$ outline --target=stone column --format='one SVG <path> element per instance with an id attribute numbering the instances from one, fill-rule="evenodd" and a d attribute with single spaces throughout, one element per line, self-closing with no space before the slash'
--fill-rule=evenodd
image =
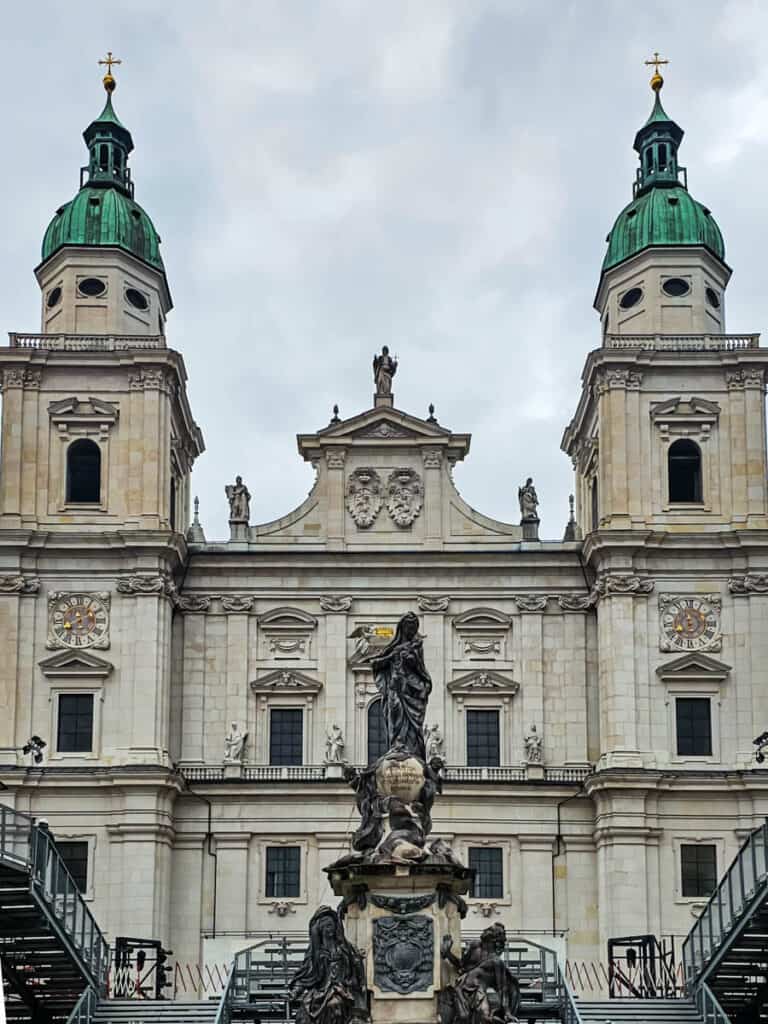
<path id="1" fill-rule="evenodd" d="M 746 468 L 748 476 L 747 489 L 747 504 L 748 522 L 753 519 L 763 520 L 768 510 L 766 498 L 766 489 L 768 485 L 765 475 L 766 457 L 766 420 L 764 370 L 744 371 L 745 385 L 744 395 L 745 403 L 746 435 Z"/>
<path id="2" fill-rule="evenodd" d="M 249 833 L 239 832 L 217 832 L 215 838 L 218 865 L 217 904 L 217 929 L 231 933 L 246 933 L 246 914 L 249 901 L 248 882 L 248 853 L 251 837 Z"/>
<path id="3" fill-rule="evenodd" d="M 228 732 L 232 721 L 237 722 L 242 732 L 248 731 L 247 717 L 248 713 L 247 703 L 248 693 L 247 664 L 249 618 L 247 612 L 235 611 L 240 608 L 240 603 L 233 605 L 230 598 L 229 607 L 223 602 L 227 626 L 226 681 L 226 698 L 225 731 L 222 735 L 222 757 L 224 747 L 223 738 Z M 251 737 L 248 739 L 244 754 L 245 760 L 252 751 Z"/>
<path id="4" fill-rule="evenodd" d="M 546 742 L 546 734 L 544 730 L 543 643 L 543 624 L 541 611 L 528 612 L 521 608 L 520 626 L 522 653 L 520 669 L 521 674 L 522 720 L 517 722 L 518 733 L 512 739 L 511 747 L 507 744 L 507 763 L 516 760 L 524 759 L 524 749 L 523 738 L 530 725 L 534 723 Z M 540 602 L 542 599 L 535 597 L 524 600 Z M 524 599 L 518 601 L 518 608 Z"/>
<path id="5" fill-rule="evenodd" d="M 557 929 L 567 930 L 567 948 L 569 960 L 602 960 L 605 951 L 600 945 L 598 903 L 598 883 L 597 854 L 592 836 L 566 836 L 563 845 L 563 853 L 555 862 L 555 873 L 557 908 L 556 925 Z"/>
<path id="6" fill-rule="evenodd" d="M 528 930 L 551 931 L 553 919 L 552 884 L 552 864 L 553 842 L 552 835 L 518 835 L 520 848 L 522 905 L 522 928 Z"/>
<path id="7" fill-rule="evenodd" d="M 206 842 L 205 831 L 176 834 L 172 851 L 172 865 L 170 895 L 170 940 L 176 962 L 182 964 L 188 963 L 192 965 L 201 963 L 202 947 L 200 936 L 203 929 L 202 908 L 202 895 L 205 890 L 203 878 L 203 864 L 206 854 L 204 849 Z"/>
<path id="8" fill-rule="evenodd" d="M 205 642 L 205 614 L 186 613 L 184 617 L 183 678 L 183 691 L 181 731 L 181 759 L 185 761 L 201 761 L 203 756 L 204 702 Z"/>
<path id="9" fill-rule="evenodd" d="M 347 450 L 341 447 L 326 448 L 326 483 L 328 507 L 327 512 L 328 546 L 337 549 L 344 547 L 345 527 L 345 503 L 344 468 Z"/>
<path id="10" fill-rule="evenodd" d="M 6 368 L 3 374 L 3 400 L 2 419 L 3 425 L 2 448 L 2 474 L 0 474 L 0 493 L 2 497 L 2 513 L 4 517 L 13 517 L 12 521 L 5 520 L 3 524 L 6 528 L 20 525 L 23 468 L 22 447 L 25 429 L 23 414 L 24 381 L 27 370 L 22 366 L 10 368 Z"/>
<path id="11" fill-rule="evenodd" d="M 16 737 L 17 723 L 19 637 L 20 595 L 10 589 L 16 584 L 12 581 L 23 580 L 23 577 L 13 574 L 6 576 L 0 575 L 0 649 L 4 653 L 0 659 L 0 757 L 3 763 L 14 765 L 18 763 L 18 755 Z"/>
<path id="12" fill-rule="evenodd" d="M 442 543 L 443 532 L 442 481 L 442 451 L 438 448 L 424 448 L 422 452 L 424 471 L 424 504 L 425 526 L 425 540 L 428 547 L 440 547 Z"/>
<path id="13" fill-rule="evenodd" d="M 345 743 L 344 758 L 351 761 L 362 761 L 362 738 L 354 735 L 354 722 L 347 719 L 347 660 L 346 656 L 347 616 L 352 607 L 352 598 L 348 596 L 335 596 L 321 597 L 321 606 L 325 611 L 325 677 L 324 700 L 325 713 L 324 722 L 317 724 L 319 728 L 318 741 L 324 749 L 327 732 L 334 723 L 341 729 Z"/>

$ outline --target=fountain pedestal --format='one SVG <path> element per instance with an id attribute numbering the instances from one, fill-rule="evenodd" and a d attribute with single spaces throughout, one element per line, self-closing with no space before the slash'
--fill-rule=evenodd
<path id="1" fill-rule="evenodd" d="M 440 856 L 429 856 L 418 863 L 398 864 L 389 863 L 333 865 L 326 869 L 335 893 L 342 898 L 340 913 L 345 914 L 345 931 L 352 944 L 365 953 L 367 987 L 371 994 L 371 1016 L 373 1024 L 433 1024 L 438 1020 L 438 995 L 454 978 L 454 969 L 439 955 L 444 936 L 451 936 L 454 948 L 461 949 L 460 922 L 467 910 L 463 896 L 469 888 L 473 872 L 459 865 L 442 862 Z"/>

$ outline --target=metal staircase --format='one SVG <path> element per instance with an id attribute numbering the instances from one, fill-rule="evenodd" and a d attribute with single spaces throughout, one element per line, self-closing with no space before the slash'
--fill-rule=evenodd
<path id="1" fill-rule="evenodd" d="M 603 1002 L 578 1002 L 582 1024 L 702 1024 L 704 1019 L 693 1002 L 679 999 L 614 999 Z"/>
<path id="2" fill-rule="evenodd" d="M 121 1000 L 104 1000 L 98 1004 L 91 1024 L 159 1024 L 213 1024 L 217 1011 L 217 1001 L 207 1001 L 186 1002 L 178 1001 Z"/>
<path id="3" fill-rule="evenodd" d="M 755 1024 L 768 1020 L 768 821 L 750 834 L 742 846 L 683 944 L 683 962 L 687 991 L 696 998 L 703 985 L 719 1004 L 726 1019 L 735 1024 Z"/>
<path id="4" fill-rule="evenodd" d="M 54 839 L 46 827 L 36 824 L 33 818 L 0 805 L 0 957 L 2 961 L 8 1024 L 55 1024 L 68 1021 L 72 1024 L 84 1024 L 104 990 L 110 949 L 56 848 Z"/>

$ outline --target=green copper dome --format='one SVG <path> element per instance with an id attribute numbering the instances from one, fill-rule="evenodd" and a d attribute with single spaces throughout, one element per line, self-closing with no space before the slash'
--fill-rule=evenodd
<path id="1" fill-rule="evenodd" d="M 709 210 L 690 195 L 687 188 L 687 172 L 677 162 L 678 149 L 683 137 L 683 131 L 664 111 L 660 98 L 662 78 L 655 78 L 655 102 L 650 117 L 636 135 L 633 146 L 641 159 L 633 189 L 634 198 L 619 215 L 607 238 L 608 248 L 602 267 L 603 272 L 617 265 L 647 248 L 659 246 L 703 246 L 724 262 L 725 248 L 721 232 Z"/>
<path id="2" fill-rule="evenodd" d="M 159 249 L 160 239 L 149 216 L 134 200 L 128 158 L 133 146 L 131 134 L 119 120 L 112 105 L 110 88 L 100 116 L 88 126 L 83 134 L 89 149 L 89 164 L 81 170 L 81 187 L 75 198 L 57 210 L 45 233 L 42 248 L 43 263 L 63 246 L 92 246 L 120 248 L 164 273 L 164 268 Z"/>
<path id="3" fill-rule="evenodd" d="M 165 271 L 159 249 L 160 239 L 149 217 L 143 209 L 123 192 L 114 188 L 92 187 L 85 185 L 74 199 L 59 209 L 46 230 L 42 247 L 42 261 L 46 260 L 61 247 L 66 245 L 115 247 L 123 249 L 159 270 Z"/>
<path id="4" fill-rule="evenodd" d="M 653 188 L 637 196 L 619 215 L 608 237 L 608 248 L 603 264 L 604 272 L 646 248 L 653 246 L 704 246 L 720 259 L 724 260 L 725 250 L 721 231 L 708 209 L 692 197 L 684 186 L 678 185 L 673 187 Z"/>

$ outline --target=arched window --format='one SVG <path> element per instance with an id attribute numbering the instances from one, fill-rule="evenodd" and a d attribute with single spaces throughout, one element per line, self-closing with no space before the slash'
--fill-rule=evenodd
<path id="1" fill-rule="evenodd" d="M 101 453 L 97 443 L 87 439 L 80 439 L 71 444 L 67 452 L 67 501 L 75 503 L 99 503 L 101 499 Z"/>
<path id="2" fill-rule="evenodd" d="M 674 503 L 697 503 L 703 500 L 702 487 L 701 452 L 697 444 L 689 439 L 681 439 L 674 442 L 670 447 L 668 453 L 668 468 L 669 502 Z"/>
<path id="3" fill-rule="evenodd" d="M 367 760 L 369 765 L 373 763 L 387 752 L 386 732 L 383 714 L 383 703 L 381 699 L 377 699 L 369 705 L 367 719 Z"/>

